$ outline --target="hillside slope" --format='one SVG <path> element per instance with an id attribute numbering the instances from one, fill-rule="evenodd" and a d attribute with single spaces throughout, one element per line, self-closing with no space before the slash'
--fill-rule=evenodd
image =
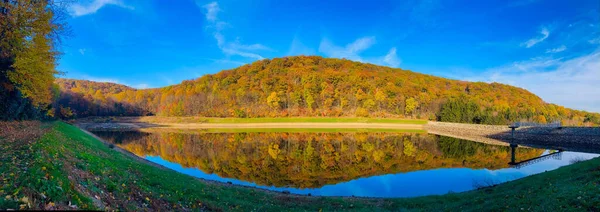
<path id="1" fill-rule="evenodd" d="M 443 121 L 492 124 L 504 124 L 514 121 L 524 120 L 541 122 L 562 121 L 566 124 L 577 125 L 600 122 L 600 114 L 593 114 L 569 109 L 545 102 L 537 96 L 523 89 L 512 86 L 496 83 L 469 82 L 447 79 L 400 69 L 361 63 L 342 59 L 331 59 L 314 56 L 299 56 L 262 60 L 233 69 L 187 81 L 180 84 L 161 88 L 138 90 L 117 84 L 65 79 L 56 80 L 62 91 L 59 105 L 63 108 L 68 108 L 78 117 L 93 115 L 143 115 L 229 117 L 277 117 L 300 116 L 399 117 L 412 117 Z"/>

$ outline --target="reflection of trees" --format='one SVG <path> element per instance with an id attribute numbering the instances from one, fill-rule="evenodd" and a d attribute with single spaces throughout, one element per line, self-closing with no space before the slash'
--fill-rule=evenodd
<path id="1" fill-rule="evenodd" d="M 196 134 L 174 133 L 114 132 L 96 133 L 105 139 L 118 143 L 121 147 L 138 155 L 157 155 L 168 161 L 179 163 L 185 167 L 196 167 L 208 173 L 215 173 L 222 177 L 234 178 L 256 183 L 260 185 L 288 186 L 300 188 L 314 188 L 346 181 L 362 177 L 447 167 L 463 167 L 496 169 L 508 167 L 510 159 L 510 147 L 494 146 L 452 138 L 421 134 L 377 133 L 204 133 Z M 528 158 L 539 156 L 543 150 L 521 148 L 516 151 L 519 158 Z"/>

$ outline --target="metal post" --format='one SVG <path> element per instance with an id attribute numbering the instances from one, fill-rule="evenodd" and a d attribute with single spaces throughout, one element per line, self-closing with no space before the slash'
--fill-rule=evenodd
<path id="1" fill-rule="evenodd" d="M 511 152 L 511 162 L 508 164 L 512 165 L 516 164 L 516 155 L 515 157 L 516 148 L 519 146 L 516 144 L 510 144 Z"/>
<path id="2" fill-rule="evenodd" d="M 514 142 L 514 137 L 515 127 L 511 127 L 512 131 L 511 129 L 512 138 L 512 142 Z"/>
<path id="3" fill-rule="evenodd" d="M 516 163 L 516 149 L 518 146 L 515 141 L 515 135 L 514 137 L 515 129 L 521 125 L 516 123 L 515 123 L 512 125 L 508 127 L 511 128 L 511 139 L 510 143 L 511 153 L 511 162 L 508 164 L 513 165 L 517 164 Z"/>

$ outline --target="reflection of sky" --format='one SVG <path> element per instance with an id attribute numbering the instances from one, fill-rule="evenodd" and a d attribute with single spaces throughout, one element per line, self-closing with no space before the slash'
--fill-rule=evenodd
<path id="1" fill-rule="evenodd" d="M 326 196 L 347 196 L 384 197 L 408 197 L 439 194 L 445 194 L 449 192 L 460 192 L 474 189 L 476 185 L 488 185 L 491 183 L 500 183 L 547 171 L 553 170 L 562 166 L 569 165 L 573 159 L 582 159 L 586 160 L 599 156 L 595 154 L 570 152 L 563 152 L 560 158 L 551 158 L 520 168 L 508 168 L 496 170 L 460 168 L 447 168 L 417 171 L 405 173 L 381 175 L 357 179 L 333 185 L 327 185 L 320 188 L 312 189 L 281 188 L 270 186 L 258 186 L 254 183 L 228 178 L 222 178 L 215 174 L 207 174 L 196 168 L 185 168 L 178 164 L 167 161 L 158 156 L 146 156 L 147 160 L 157 163 L 181 173 L 205 179 L 223 182 L 231 182 L 234 184 L 250 186 L 277 191 L 287 191 L 298 194 L 308 194 Z"/>

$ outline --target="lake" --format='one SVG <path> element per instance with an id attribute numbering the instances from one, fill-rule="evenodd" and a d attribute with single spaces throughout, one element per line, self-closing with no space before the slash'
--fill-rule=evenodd
<path id="1" fill-rule="evenodd" d="M 141 157 L 187 175 L 205 179 L 278 191 L 317 196 L 403 197 L 409 197 L 467 191 L 516 179 L 565 166 L 577 161 L 586 160 L 599 156 L 594 154 L 521 147 L 514 149 L 515 164 L 510 165 L 513 151 L 510 147 L 493 145 L 424 133 L 384 132 L 225 132 L 183 131 L 153 131 L 149 132 L 133 131 L 124 132 L 104 131 L 92 131 L 99 137 Z"/>

